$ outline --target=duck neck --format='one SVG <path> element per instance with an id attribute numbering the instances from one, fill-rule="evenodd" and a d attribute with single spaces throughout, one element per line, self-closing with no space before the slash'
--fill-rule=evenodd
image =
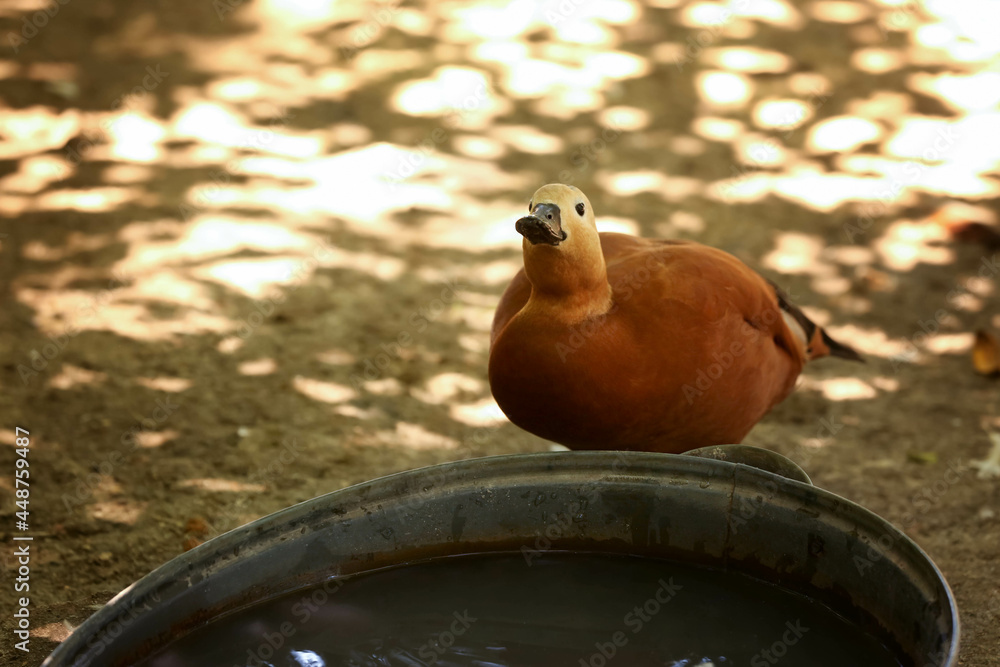
<path id="1" fill-rule="evenodd" d="M 524 257 L 526 275 L 532 286 L 532 292 L 525 309 L 570 324 L 607 313 L 612 305 L 612 289 L 608 281 L 606 264 L 599 246 L 585 257 L 581 258 L 551 246 L 529 246 L 525 248 Z"/>

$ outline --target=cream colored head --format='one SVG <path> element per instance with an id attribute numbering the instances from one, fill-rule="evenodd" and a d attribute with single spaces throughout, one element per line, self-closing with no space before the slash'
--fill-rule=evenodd
<path id="1" fill-rule="evenodd" d="M 556 296 L 604 287 L 607 282 L 606 269 L 592 206 L 585 194 L 576 187 L 562 184 L 549 184 L 537 189 L 529 203 L 529 215 L 518 220 L 515 229 L 525 237 L 522 244 L 526 274 L 535 290 Z"/>

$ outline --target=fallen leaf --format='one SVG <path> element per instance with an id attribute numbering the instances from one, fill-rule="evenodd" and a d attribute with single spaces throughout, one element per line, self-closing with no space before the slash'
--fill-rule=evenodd
<path id="1" fill-rule="evenodd" d="M 954 240 L 958 242 L 982 245 L 989 249 L 995 249 L 1000 248 L 1000 230 L 996 225 L 996 214 L 988 209 L 957 202 L 949 202 L 929 217 L 930 221 L 945 229 Z"/>
<path id="2" fill-rule="evenodd" d="M 978 469 L 977 477 L 981 479 L 996 478 L 1000 477 L 1000 434 L 992 432 L 989 435 L 992 445 L 992 449 L 986 459 L 982 461 L 970 461 L 971 465 Z"/>
<path id="3" fill-rule="evenodd" d="M 888 273 L 868 266 L 862 266 L 855 272 L 865 288 L 872 291 L 887 292 L 892 291 L 896 284 L 897 280 Z"/>
<path id="4" fill-rule="evenodd" d="M 995 249 L 1000 247 L 1000 233 L 993 226 L 980 223 L 968 223 L 954 228 L 950 230 L 955 240 L 967 243 L 973 243 L 982 245 L 990 249 Z"/>
<path id="5" fill-rule="evenodd" d="M 209 532 L 209 528 L 207 522 L 202 517 L 192 517 L 185 523 L 185 532 L 203 536 Z"/>
<path id="6" fill-rule="evenodd" d="M 1000 343 L 992 333 L 984 330 L 976 330 L 975 339 L 972 351 L 972 359 L 975 370 L 979 373 L 985 375 L 992 375 L 1000 372 Z"/>
<path id="7" fill-rule="evenodd" d="M 193 537 L 188 537 L 183 541 L 182 546 L 185 552 L 193 549 L 203 543 L 203 541 L 197 538 Z"/>
<path id="8" fill-rule="evenodd" d="M 907 458 L 912 462 L 925 465 L 938 463 L 938 455 L 934 452 L 911 452 L 913 451 L 907 453 Z"/>

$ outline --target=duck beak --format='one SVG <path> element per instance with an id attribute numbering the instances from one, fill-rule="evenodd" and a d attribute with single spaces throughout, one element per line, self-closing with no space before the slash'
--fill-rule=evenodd
<path id="1" fill-rule="evenodd" d="M 532 214 L 518 220 L 515 225 L 516 231 L 534 245 L 541 243 L 557 246 L 568 237 L 561 227 L 560 211 L 557 205 L 540 203 L 536 206 Z"/>

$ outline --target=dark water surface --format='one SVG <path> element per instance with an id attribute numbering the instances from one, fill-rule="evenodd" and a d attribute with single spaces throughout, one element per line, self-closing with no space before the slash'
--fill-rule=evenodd
<path id="1" fill-rule="evenodd" d="M 179 640 L 141 665 L 145 667 L 228 667 L 465 666 L 675 667 L 713 664 L 717 667 L 897 667 L 900 663 L 879 643 L 825 607 L 797 595 L 746 576 L 651 559 L 609 555 L 552 553 L 532 558 L 530 567 L 521 553 L 446 557 L 334 580 L 235 612 Z"/>

